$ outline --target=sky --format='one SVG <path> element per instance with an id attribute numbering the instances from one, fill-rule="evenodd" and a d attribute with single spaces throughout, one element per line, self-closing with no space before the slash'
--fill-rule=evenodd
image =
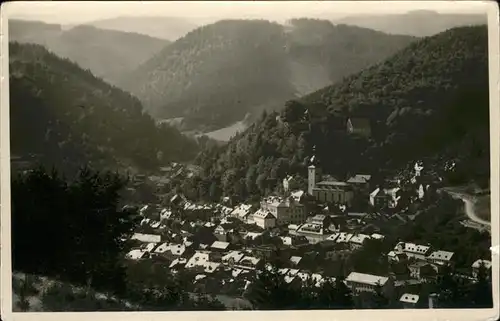
<path id="1" fill-rule="evenodd" d="M 172 17 L 216 19 L 260 18 L 281 21 L 295 17 L 328 17 L 332 19 L 341 18 L 348 15 L 402 13 L 414 10 L 432 10 L 440 12 L 458 12 L 469 13 L 478 11 L 484 12 L 484 2 L 480 1 L 392 1 L 388 6 L 386 1 L 334 1 L 143 1 L 124 2 L 118 1 L 18 1 L 4 3 L 1 9 L 11 17 L 30 20 L 37 20 L 51 23 L 68 24 L 82 23 L 121 16 L 141 16 Z"/>

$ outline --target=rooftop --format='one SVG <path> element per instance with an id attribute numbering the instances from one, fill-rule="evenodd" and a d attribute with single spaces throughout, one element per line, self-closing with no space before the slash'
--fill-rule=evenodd
<path id="1" fill-rule="evenodd" d="M 375 275 L 361 273 L 355 272 L 351 272 L 346 279 L 346 281 L 366 284 L 373 285 L 379 285 L 383 286 L 388 280 L 388 277 L 379 276 Z"/>
<path id="2" fill-rule="evenodd" d="M 352 183 L 357 184 L 355 183 L 361 184 L 366 183 L 371 179 L 371 175 L 368 175 L 358 174 L 348 179 L 347 183 Z"/>
<path id="3" fill-rule="evenodd" d="M 400 301 L 406 303 L 412 303 L 414 304 L 418 302 L 420 296 L 413 294 L 406 293 L 401 296 Z"/>
<path id="4" fill-rule="evenodd" d="M 231 244 L 227 242 L 218 241 L 214 241 L 216 242 L 212 243 L 211 248 L 222 249 L 227 249 L 227 247 Z"/>
<path id="5" fill-rule="evenodd" d="M 440 251 L 435 251 L 428 256 L 429 259 L 432 259 L 446 261 L 452 260 L 451 259 L 454 254 L 453 252 L 444 251 L 438 250 Z"/>

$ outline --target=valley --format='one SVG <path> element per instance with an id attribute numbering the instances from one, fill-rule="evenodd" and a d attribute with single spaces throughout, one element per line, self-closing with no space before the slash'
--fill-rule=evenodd
<path id="1" fill-rule="evenodd" d="M 442 20 L 417 33 L 414 26 L 391 33 L 412 13 L 383 23 L 377 18 L 362 19 L 366 27 L 349 17 L 336 25 L 327 19 L 291 18 L 284 23 L 262 20 L 225 19 L 203 24 L 180 18 L 115 17 L 68 28 L 36 22 L 10 21 L 9 57 L 12 250 L 14 306 L 17 311 L 171 311 L 365 309 L 441 308 L 483 308 L 492 306 L 490 210 L 490 137 L 488 47 L 488 29 L 485 25 L 465 26 L 470 20 Z M 416 302 L 404 301 L 410 294 Z"/>

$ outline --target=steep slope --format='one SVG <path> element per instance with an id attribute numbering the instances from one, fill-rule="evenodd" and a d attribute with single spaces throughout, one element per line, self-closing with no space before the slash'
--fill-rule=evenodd
<path id="1" fill-rule="evenodd" d="M 469 26 L 483 24 L 487 23 L 486 15 L 474 14 L 441 14 L 437 12 L 426 10 L 410 11 L 405 14 L 377 15 L 368 15 L 350 16 L 332 21 L 336 24 L 344 24 L 353 25 L 376 30 L 391 34 L 409 35 L 422 37 L 431 36 L 448 29 L 463 26 Z"/>
<path id="2" fill-rule="evenodd" d="M 128 82 L 122 85 L 138 97 L 152 114 L 160 118 L 183 117 L 192 126 L 207 125 L 208 129 L 217 129 L 242 119 L 248 110 L 259 110 L 294 96 L 294 88 L 288 83 L 289 71 L 283 57 L 283 49 L 285 45 L 282 26 L 266 21 L 222 21 L 195 30 L 167 47 L 163 51 L 141 66 L 128 78 Z"/>
<path id="3" fill-rule="evenodd" d="M 124 17 L 126 16 L 100 20 L 88 23 L 88 24 L 99 28 L 127 32 L 134 32 L 153 37 L 173 41 L 181 37 L 198 27 L 198 24 L 183 18 L 173 17 Z"/>
<path id="4" fill-rule="evenodd" d="M 464 183 L 473 179 L 485 184 L 489 178 L 489 117 L 487 31 L 485 26 L 456 28 L 416 42 L 384 62 L 349 77 L 340 83 L 326 88 L 295 101 L 288 102 L 282 112 L 262 116 L 261 120 L 224 146 L 204 150 L 197 161 L 204 167 L 203 175 L 185 184 L 186 193 L 215 197 L 221 193 L 245 197 L 261 194 L 273 188 L 288 173 L 306 174 L 305 161 L 312 153 L 313 145 L 325 171 L 342 179 L 350 173 L 359 172 L 378 174 L 388 170 L 394 173 L 417 159 L 427 159 L 427 163 L 441 174 L 446 161 L 455 161 L 456 167 L 455 174 L 447 176 L 448 183 Z M 352 116 L 363 117 L 372 123 L 372 136 L 368 139 L 356 138 L 346 133 L 346 118 Z M 205 186 L 205 190 L 199 190 L 199 186 Z"/>
<path id="5" fill-rule="evenodd" d="M 390 35 L 369 29 L 344 25 L 334 26 L 331 22 L 324 20 L 302 18 L 290 20 L 285 26 L 287 34 L 287 57 L 291 64 L 294 85 L 300 95 L 305 95 L 331 84 L 340 81 L 345 77 L 383 60 L 395 53 L 416 39 L 412 37 Z"/>
<path id="6" fill-rule="evenodd" d="M 10 105 L 11 151 L 13 155 L 25 156 L 29 154 L 40 155 L 44 163 L 70 167 L 88 162 L 103 167 L 113 167 L 121 165 L 151 169 L 166 161 L 174 159 L 183 160 L 193 157 L 196 152 L 196 145 L 176 130 L 165 126 L 158 128 L 150 117 L 143 113 L 141 103 L 129 94 L 113 87 L 67 60 L 59 58 L 40 45 L 11 43 L 9 47 L 10 61 Z"/>
<path id="7" fill-rule="evenodd" d="M 391 36 L 361 28 L 344 26 L 334 27 L 328 21 L 297 19 L 284 26 L 263 20 L 226 20 L 196 29 L 166 48 L 131 74 L 121 85 L 136 95 L 144 104 L 145 108 L 158 118 L 184 117 L 185 128 L 207 131 L 220 129 L 243 119 L 247 113 L 258 115 L 262 110 L 280 107 L 283 101 L 314 91 L 379 61 L 407 45 L 414 38 L 402 36 Z"/>
<path id="8" fill-rule="evenodd" d="M 62 30 L 61 25 L 52 25 L 39 22 L 12 20 L 9 23 L 9 40 L 24 43 L 33 43 L 42 45 L 59 56 L 67 58 L 75 62 L 84 69 L 90 69 L 94 75 L 102 78 L 108 82 L 114 84 L 118 83 L 122 77 L 158 52 L 170 43 L 168 41 L 134 33 L 128 33 L 117 31 L 99 29 L 91 26 L 77 26 L 68 30 Z"/>

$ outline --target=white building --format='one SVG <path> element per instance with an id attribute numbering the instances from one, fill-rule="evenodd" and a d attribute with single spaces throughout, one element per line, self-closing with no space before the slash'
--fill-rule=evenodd
<path id="1" fill-rule="evenodd" d="M 430 246 L 420 245 L 415 244 L 413 243 L 399 242 L 394 249 L 395 254 L 402 253 L 406 254 L 409 258 L 411 257 L 422 260 L 426 260 L 429 253 L 431 249 Z"/>
<path id="2" fill-rule="evenodd" d="M 285 199 L 278 197 L 270 197 L 265 199 L 261 203 L 261 210 L 269 212 L 276 218 L 276 224 L 279 225 L 298 224 L 303 223 L 306 219 L 306 213 L 304 205 L 296 201 L 294 197 L 289 197 Z M 255 220 L 255 213 L 254 218 Z"/>
<path id="3" fill-rule="evenodd" d="M 438 250 L 431 253 L 427 258 L 428 261 L 434 263 L 442 265 L 447 265 L 451 263 L 452 258 L 454 254 L 453 252 L 445 251 Z"/>
<path id="4" fill-rule="evenodd" d="M 353 293 L 370 292 L 374 293 L 378 285 L 381 287 L 382 292 L 387 294 L 391 292 L 393 288 L 393 284 L 392 280 L 388 277 L 374 275 L 362 273 L 355 272 L 351 272 L 348 276 L 345 281 L 346 285 L 350 288 Z"/>
<path id="5" fill-rule="evenodd" d="M 253 214 L 253 220 L 256 225 L 264 229 L 276 227 L 276 217 L 273 215 L 268 211 L 261 209 L 260 209 Z"/>

